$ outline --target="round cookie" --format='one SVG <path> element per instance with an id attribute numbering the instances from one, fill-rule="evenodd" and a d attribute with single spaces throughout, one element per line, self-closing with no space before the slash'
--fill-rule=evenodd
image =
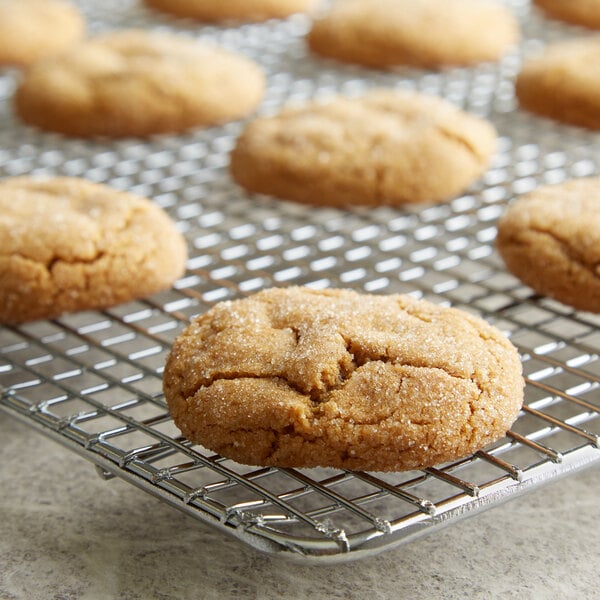
<path id="1" fill-rule="evenodd" d="M 495 2 L 484 0 L 415 0 L 406 3 L 395 0 L 344 0 L 335 3 L 328 13 L 314 23 L 308 35 L 308 44 L 313 51 L 323 56 L 371 67 L 385 68 L 403 65 L 432 68 L 448 65 L 470 65 L 481 62 L 498 60 L 512 46 L 517 43 L 520 35 L 518 23 L 507 8 Z"/>
<path id="2" fill-rule="evenodd" d="M 548 16 L 570 23 L 584 26 L 596 29 L 600 29 L 600 0 L 534 0 L 535 4 L 545 11 Z"/>
<path id="3" fill-rule="evenodd" d="M 461 111 L 443 99 L 417 93 L 375 89 L 361 98 L 336 97 L 325 103 L 314 102 L 301 107 L 286 109 L 277 116 L 257 119 L 250 123 L 241 134 L 231 155 L 230 169 L 234 179 L 247 190 L 316 205 L 344 206 L 349 205 L 392 205 L 447 200 L 462 191 L 485 171 L 495 148 L 496 134 L 492 124 Z"/>
<path id="4" fill-rule="evenodd" d="M 25 73 L 15 95 L 16 112 L 23 121 L 41 128 L 75 136 L 144 136 L 160 133 L 179 132 L 195 127 L 208 126 L 241 118 L 252 112 L 262 99 L 265 83 L 264 74 L 254 62 L 246 58 L 186 37 L 165 33 L 155 33 L 138 30 L 125 30 L 104 35 L 79 45 L 61 56 L 37 63 Z"/>
<path id="5" fill-rule="evenodd" d="M 331 467 L 358 470 L 393 471 L 420 468 L 460 458 L 503 436 L 518 415 L 523 399 L 523 382 L 518 352 L 499 331 L 482 320 L 463 312 L 400 295 L 376 296 L 345 290 L 316 291 L 305 288 L 270 289 L 241 300 L 222 302 L 194 320 L 175 341 L 164 370 L 164 391 L 173 419 L 187 439 L 241 463 L 287 467 Z"/>
<path id="6" fill-rule="evenodd" d="M 585 178 L 572 180 L 560 184 L 544 186 L 522 197 L 510 206 L 498 224 L 497 247 L 509 271 L 540 294 L 548 296 L 581 310 L 600 313 L 600 178 Z"/>
<path id="7" fill-rule="evenodd" d="M 283 18 L 295 13 L 309 11 L 317 5 L 318 0 L 230 0 L 218 2 L 214 0 L 144 0 L 148 6 L 182 17 L 188 17 L 207 22 L 218 22 L 226 20 L 261 21 L 273 18 Z"/>
<path id="8" fill-rule="evenodd" d="M 0 0 L 0 65 L 27 66 L 41 59 L 64 51 L 84 37 L 85 22 L 78 10 L 71 4 L 63 0 Z"/>
<path id="9" fill-rule="evenodd" d="M 594 37 L 580 38 L 556 43 L 548 46 L 542 54 L 525 62 L 516 80 L 516 93 L 521 107 L 531 112 L 566 123 L 596 130 L 600 129 L 600 35 Z"/>
<path id="10" fill-rule="evenodd" d="M 186 243 L 164 211 L 146 199 L 81 179 L 62 177 L 38 180 L 25 177 L 16 177 L 0 181 L 0 322 L 22 322 L 57 316 L 66 312 L 107 307 L 151 294 L 169 287 L 185 271 Z"/>

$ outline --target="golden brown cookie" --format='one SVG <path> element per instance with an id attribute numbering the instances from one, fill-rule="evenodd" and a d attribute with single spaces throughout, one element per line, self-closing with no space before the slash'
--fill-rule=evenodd
<path id="1" fill-rule="evenodd" d="M 525 62 L 516 80 L 516 93 L 521 107 L 534 113 L 566 123 L 594 129 L 600 129 L 600 35 L 555 43 L 547 47 L 541 55 Z"/>
<path id="2" fill-rule="evenodd" d="M 446 200 L 459 193 L 484 172 L 495 149 L 496 135 L 493 126 L 484 120 L 461 111 L 442 99 L 415 93 L 386 90 L 375 90 L 360 98 L 336 97 L 325 103 L 314 102 L 298 108 L 288 108 L 276 117 L 256 119 L 245 128 L 231 155 L 231 173 L 237 182 L 250 191 L 317 205 L 398 205 L 409 203 Z"/>
<path id="3" fill-rule="evenodd" d="M 308 11 L 317 5 L 319 0 L 228 0 L 224 1 L 206 0 L 144 0 L 148 6 L 182 17 L 188 17 L 207 22 L 218 22 L 226 20 L 261 21 L 273 18 L 283 18 L 295 13 Z"/>
<path id="4" fill-rule="evenodd" d="M 534 3 L 545 11 L 548 16 L 567 22 L 596 29 L 600 29 L 600 0 L 534 0 Z"/>
<path id="5" fill-rule="evenodd" d="M 264 92 L 265 81 L 263 73 L 254 62 L 246 58 L 186 37 L 165 33 L 153 33 L 139 30 L 127 30 L 107 34 L 81 44 L 59 57 L 37 63 L 24 76 L 15 94 L 15 104 L 18 115 L 27 123 L 49 130 L 76 136 L 145 136 L 157 133 L 178 132 L 196 127 L 208 126 L 244 117 L 258 105 Z"/>
<path id="6" fill-rule="evenodd" d="M 367 66 L 384 68 L 403 65 L 431 68 L 447 65 L 469 65 L 481 62 L 498 60 L 511 46 L 517 43 L 520 34 L 518 23 L 506 7 L 496 2 L 485 0 L 338 0 L 322 18 L 316 21 L 308 35 L 308 44 L 313 51 L 323 56 Z"/>
<path id="7" fill-rule="evenodd" d="M 332 467 L 359 470 L 393 471 L 420 468 L 460 458 L 503 436 L 518 415 L 523 399 L 523 383 L 518 352 L 498 330 L 468 313 L 399 295 L 380 296 L 360 294 L 349 290 L 314 291 L 307 288 L 271 289 L 242 300 L 222 302 L 194 320 L 175 342 L 164 371 L 164 391 L 174 421 L 188 439 L 241 463 L 290 467 Z"/>
<path id="8" fill-rule="evenodd" d="M 66 0 L 0 0 L 0 65 L 27 66 L 38 60 L 64 51 L 84 37 L 85 27 L 84 19 L 76 8 Z"/>
<path id="9" fill-rule="evenodd" d="M 147 295 L 169 287 L 185 271 L 186 243 L 164 211 L 146 199 L 82 179 L 61 177 L 48 179 L 17 177 L 0 181 L 0 322 L 21 322 L 54 317 L 66 312 L 107 307 Z"/>
<path id="10" fill-rule="evenodd" d="M 571 180 L 560 184 L 542 187 L 522 197 L 510 206 L 498 224 L 497 247 L 509 270 L 525 283 L 540 294 L 546 295 L 581 310 L 600 312 L 600 178 L 586 178 Z"/>

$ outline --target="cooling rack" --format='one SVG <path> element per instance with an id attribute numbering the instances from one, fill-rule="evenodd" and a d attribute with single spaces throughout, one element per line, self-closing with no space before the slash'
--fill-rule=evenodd
<path id="1" fill-rule="evenodd" d="M 53 320 L 0 329 L 0 408 L 93 462 L 103 478 L 121 477 L 205 523 L 211 524 L 258 549 L 305 562 L 330 563 L 370 555 L 409 540 L 600 461 L 600 359 L 599 318 L 537 296 L 506 272 L 494 249 L 495 222 L 513 196 L 567 178 L 599 174 L 600 135 L 536 118 L 516 110 L 512 81 L 523 57 L 550 40 L 582 34 L 580 29 L 545 20 L 524 1 L 507 2 L 520 19 L 525 33 L 522 46 L 497 64 L 434 73 L 415 70 L 381 73 L 309 57 L 301 39 L 309 24 L 303 16 L 260 24 L 207 27 L 153 13 L 132 1 L 79 2 L 94 32 L 124 26 L 179 30 L 245 53 L 262 64 L 270 80 L 261 112 L 267 113 L 287 102 L 343 93 L 358 94 L 374 86 L 409 88 L 440 95 L 493 121 L 501 135 L 497 154 L 487 174 L 464 195 L 447 204 L 405 209 L 316 209 L 243 193 L 227 177 L 227 156 L 243 124 L 236 123 L 180 136 L 161 136 L 150 140 L 80 141 L 20 126 L 10 109 L 16 73 L 0 73 L 0 177 L 33 174 L 82 176 L 150 197 L 171 214 L 190 244 L 187 273 L 167 292 L 101 312 L 78 313 Z M 190 319 L 220 300 L 237 298 L 270 286 L 348 287 L 374 293 L 406 293 L 476 313 L 503 330 L 520 350 L 527 384 L 523 411 L 505 439 L 460 461 L 420 471 L 386 474 L 317 469 L 306 470 L 244 467 L 184 440 L 169 418 L 161 390 L 162 369 L 172 341 Z"/>

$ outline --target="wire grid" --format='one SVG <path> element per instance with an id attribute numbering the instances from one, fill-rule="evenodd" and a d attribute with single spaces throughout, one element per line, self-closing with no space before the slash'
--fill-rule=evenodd
<path id="1" fill-rule="evenodd" d="M 9 104 L 16 73 L 0 73 L 0 176 L 27 174 L 82 176 L 150 197 L 172 215 L 187 238 L 191 252 L 186 275 L 171 290 L 102 312 L 85 312 L 0 330 L 0 407 L 94 462 L 104 477 L 120 476 L 201 520 L 214 525 L 257 548 L 304 561 L 333 562 L 369 555 L 406 541 L 600 460 L 600 359 L 600 318 L 537 296 L 506 272 L 494 249 L 495 223 L 510 199 L 541 184 L 600 173 L 600 135 L 560 125 L 516 111 L 512 81 L 523 57 L 549 41 L 583 33 L 579 29 L 544 20 L 525 0 L 507 2 L 523 23 L 524 43 L 499 63 L 435 73 L 409 69 L 387 74 L 309 57 L 302 40 L 309 23 L 305 17 L 242 26 L 208 27 L 159 15 L 129 1 L 79 2 L 94 32 L 126 26 L 181 30 L 246 54 L 260 62 L 270 78 L 261 113 L 270 113 L 285 103 L 341 93 L 359 94 L 375 86 L 409 88 L 444 96 L 462 107 L 492 120 L 500 132 L 499 150 L 488 173 L 464 195 L 447 204 L 399 209 L 316 209 L 242 192 L 227 177 L 227 156 L 243 124 L 236 123 L 180 136 L 160 136 L 150 140 L 80 141 L 23 127 L 14 118 Z M 374 293 L 406 293 L 476 313 L 502 329 L 520 349 L 527 384 L 525 407 L 505 439 L 460 461 L 420 471 L 384 474 L 318 469 L 305 470 L 246 467 L 223 458 L 182 438 L 169 417 L 161 390 L 162 369 L 171 343 L 190 319 L 221 300 L 238 298 L 266 287 L 292 285 L 348 287 Z"/>

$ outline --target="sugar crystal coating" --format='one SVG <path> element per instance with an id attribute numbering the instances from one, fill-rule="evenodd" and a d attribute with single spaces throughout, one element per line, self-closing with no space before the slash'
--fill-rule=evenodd
<path id="1" fill-rule="evenodd" d="M 518 414 L 523 398 L 523 383 L 518 352 L 499 331 L 472 315 L 401 295 L 380 296 L 359 294 L 348 290 L 315 291 L 304 288 L 271 289 L 242 300 L 222 302 L 193 321 L 175 342 L 165 368 L 164 391 L 175 423 L 190 440 L 242 463 L 296 467 L 324 466 L 368 470 L 398 470 L 420 468 L 464 456 L 503 436 Z"/>
<path id="2" fill-rule="evenodd" d="M 0 322 L 20 322 L 57 316 L 65 312 L 107 307 L 168 288 L 184 272 L 187 252 L 185 241 L 165 212 L 147 199 L 82 179 L 65 177 L 37 179 L 25 177 L 15 177 L 0 181 Z"/>

